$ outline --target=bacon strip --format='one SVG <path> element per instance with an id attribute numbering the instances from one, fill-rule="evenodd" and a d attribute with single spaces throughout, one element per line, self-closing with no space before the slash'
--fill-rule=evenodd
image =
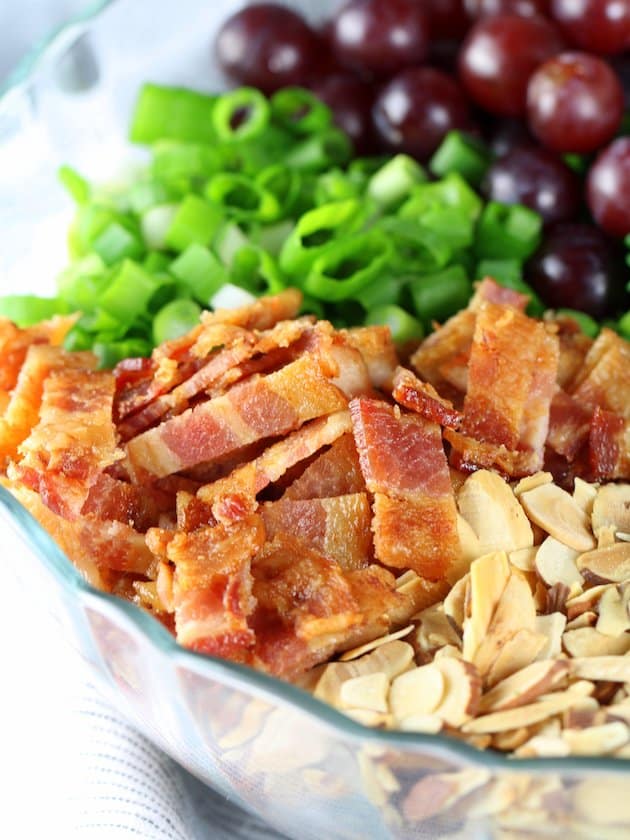
<path id="1" fill-rule="evenodd" d="M 33 489 L 37 489 L 51 509 L 69 518 L 79 516 L 90 489 L 102 471 L 121 457 L 122 453 L 117 448 L 112 413 L 114 390 L 114 378 L 111 372 L 76 369 L 51 372 L 44 382 L 39 422 L 19 447 L 22 458 L 13 473 Z"/>
<path id="2" fill-rule="evenodd" d="M 615 413 L 626 419 L 630 419 L 630 344 L 608 328 L 603 328 L 587 355 L 582 369 L 575 381 L 571 394 L 578 403 L 594 409 L 598 406 L 603 410 Z"/>
<path id="3" fill-rule="evenodd" d="M 365 483 L 361 472 L 358 455 L 352 434 L 346 433 L 333 442 L 331 448 L 318 456 L 286 490 L 282 498 L 291 499 L 315 499 L 364 492 Z M 349 413 L 346 420 L 350 429 Z"/>
<path id="4" fill-rule="evenodd" d="M 359 351 L 367 369 L 369 379 L 373 387 L 378 389 L 385 388 L 390 390 L 394 373 L 398 363 L 398 358 L 395 346 L 391 337 L 391 332 L 388 327 L 375 325 L 375 326 L 353 328 L 346 330 L 341 330 L 340 334 L 349 345 Z"/>
<path id="5" fill-rule="evenodd" d="M 492 277 L 487 277 L 476 284 L 476 291 L 469 303 L 468 308 L 474 311 L 479 311 L 485 303 L 497 304 L 503 306 L 510 306 L 515 309 L 524 312 L 530 300 L 529 296 L 499 284 Z"/>
<path id="6" fill-rule="evenodd" d="M 364 398 L 352 400 L 350 406 L 354 435 L 367 488 L 375 494 L 373 527 L 376 558 L 386 565 L 416 570 L 421 577 L 436 581 L 445 579 L 458 558 L 460 544 L 457 529 L 457 513 L 439 426 L 416 415 L 403 415 L 386 403 Z"/>
<path id="7" fill-rule="evenodd" d="M 589 435 L 589 459 L 596 480 L 625 479 L 630 479 L 630 421 L 622 416 L 601 409 L 597 407 L 594 412 Z"/>
<path id="8" fill-rule="evenodd" d="M 442 394 L 465 393 L 467 386 L 467 366 L 475 328 L 476 316 L 474 311 L 469 309 L 461 311 L 451 318 L 441 327 L 427 337 L 410 359 L 411 365 L 418 373 L 422 380 L 429 382 Z"/>
<path id="9" fill-rule="evenodd" d="M 136 480 L 142 482 L 184 470 L 204 462 L 210 462 L 258 440 L 288 433 L 312 418 L 338 411 L 346 406 L 346 400 L 342 393 L 322 375 L 318 360 L 307 355 L 276 372 L 252 381 L 237 385 L 226 394 L 199 405 L 130 440 L 126 447 L 130 468 Z M 296 391 L 295 382 L 301 383 Z"/>
<path id="10" fill-rule="evenodd" d="M 547 437 L 547 444 L 556 452 L 569 460 L 573 460 L 588 438 L 592 414 L 591 410 L 585 408 L 575 399 L 559 388 L 554 395 L 550 408 L 549 430 Z"/>
<path id="11" fill-rule="evenodd" d="M 461 424 L 462 416 L 460 412 L 454 409 L 452 402 L 441 397 L 433 386 L 420 380 L 405 368 L 399 367 L 396 371 L 394 378 L 392 395 L 397 402 L 405 407 L 410 409 L 430 421 L 448 428 L 456 428 Z"/>
<path id="12" fill-rule="evenodd" d="M 369 564 L 371 555 L 371 509 L 365 492 L 329 498 L 302 500 L 283 499 L 264 505 L 261 511 L 269 539 L 273 539 L 277 533 L 287 533 L 298 537 L 326 557 L 335 560 L 343 570 L 361 568 Z"/>

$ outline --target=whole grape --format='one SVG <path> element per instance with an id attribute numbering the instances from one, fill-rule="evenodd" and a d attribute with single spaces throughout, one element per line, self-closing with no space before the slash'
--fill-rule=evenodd
<path id="1" fill-rule="evenodd" d="M 589 207 L 594 218 L 604 231 L 614 236 L 623 237 L 630 233 L 630 137 L 620 137 L 614 141 L 600 153 L 589 171 L 587 182 L 587 199 Z"/>
<path id="2" fill-rule="evenodd" d="M 551 0 L 551 14 L 558 23 L 568 40 L 574 45 L 587 51 L 605 54 L 614 54 L 630 48 L 630 0 Z"/>

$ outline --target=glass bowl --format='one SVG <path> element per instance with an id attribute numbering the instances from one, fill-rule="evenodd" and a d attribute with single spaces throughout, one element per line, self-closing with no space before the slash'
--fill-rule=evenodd
<path id="1" fill-rule="evenodd" d="M 91 668 L 105 695 L 149 738 L 199 778 L 288 835 L 300 838 L 468 838 L 549 837 L 628 838 L 630 830 L 630 764 L 619 759 L 587 758 L 513 760 L 441 735 L 383 732 L 364 728 L 297 688 L 248 669 L 181 649 L 158 622 L 131 604 L 91 588 L 32 517 L 0 487 L 0 524 L 3 548 L 20 561 L 11 565 L 30 592 L 45 592 L 40 608 L 51 609 L 68 639 Z M 92 178 L 109 179 L 142 157 L 125 140 L 129 114 L 139 86 L 147 80 L 213 90 L 226 86 L 212 59 L 211 42 L 219 23 L 241 3 L 224 0 L 187 0 L 178 4 L 145 0 L 100 1 L 90 13 L 59 31 L 44 49 L 25 59 L 0 102 L 0 291 L 52 291 L 55 274 L 65 261 L 65 232 L 72 208 L 56 179 L 57 166 L 66 161 Z M 313 20 L 323 19 L 335 2 L 292 2 Z"/>

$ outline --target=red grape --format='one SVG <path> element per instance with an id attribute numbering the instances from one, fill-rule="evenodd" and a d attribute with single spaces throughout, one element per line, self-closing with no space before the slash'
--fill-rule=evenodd
<path id="1" fill-rule="evenodd" d="M 496 157 L 501 157 L 514 149 L 523 147 L 532 146 L 535 142 L 524 121 L 517 119 L 504 118 L 496 121 L 487 133 L 489 145 L 491 150 Z"/>
<path id="2" fill-rule="evenodd" d="M 610 54 L 618 53 L 630 47 L 630 0 L 551 0 L 551 14 L 558 23 L 569 41 L 583 49 L 597 53 Z"/>
<path id="3" fill-rule="evenodd" d="M 349 0 L 337 13 L 331 25 L 331 40 L 335 52 L 341 62 L 356 70 L 380 75 L 395 72 L 406 66 L 424 61 L 428 52 L 429 34 L 428 16 L 423 7 L 417 0 Z"/>
<path id="4" fill-rule="evenodd" d="M 630 111 L 630 52 L 611 58 L 611 64 L 621 84 L 624 93 L 625 109 Z"/>
<path id="5" fill-rule="evenodd" d="M 558 151 L 583 153 L 593 151 L 605 144 L 613 137 L 622 119 L 624 106 L 623 91 L 619 80 L 608 64 L 600 58 L 585 53 L 571 52 L 554 57 L 541 65 L 531 77 L 527 91 L 527 109 L 529 126 L 533 133 L 547 146 Z"/>
<path id="6" fill-rule="evenodd" d="M 482 19 L 475 24 L 464 41 L 460 54 L 459 65 L 460 76 L 471 97 L 483 107 L 494 113 L 516 116 L 525 113 L 527 84 L 530 76 L 538 65 L 562 50 L 562 40 L 552 24 L 541 18 L 529 18 L 512 15 L 501 15 Z"/>
<path id="7" fill-rule="evenodd" d="M 508 204 L 521 203 L 538 212 L 547 223 L 571 220 L 576 216 L 581 206 L 581 190 L 578 178 L 564 163 L 561 159 L 549 151 L 539 147 L 531 146 L 516 148 L 494 162 L 489 169 L 483 182 L 483 191 L 488 199 Z"/>
<path id="8" fill-rule="evenodd" d="M 424 0 L 424 7 L 428 15 L 431 40 L 455 40 L 461 38 L 470 27 L 470 21 L 465 9 L 465 0 Z"/>
<path id="9" fill-rule="evenodd" d="M 621 237 L 630 233 L 630 137 L 621 137 L 614 141 L 600 153 L 589 171 L 587 183 L 587 199 L 592 215 L 600 226 L 611 235 Z"/>
<path id="10" fill-rule="evenodd" d="M 390 80 L 377 97 L 373 109 L 374 124 L 381 140 L 392 149 L 409 153 L 421 160 L 427 159 L 435 150 L 445 135 L 452 129 L 466 129 L 470 127 L 470 116 L 465 97 L 455 80 L 446 74 L 431 68 L 412 68 L 402 72 Z"/>
<path id="11" fill-rule="evenodd" d="M 623 282 L 620 263 L 605 236 L 596 227 L 586 224 L 559 224 L 550 231 L 538 252 L 532 257 L 527 266 L 526 278 L 548 306 L 556 308 L 567 307 L 583 311 L 596 318 L 601 318 L 610 314 L 622 294 Z"/>
<path id="12" fill-rule="evenodd" d="M 373 150 L 373 135 L 371 114 L 373 93 L 372 87 L 354 76 L 346 73 L 333 75 L 313 82 L 310 86 L 314 93 L 332 109 L 334 116 L 335 122 L 352 140 L 356 154 L 366 154 Z"/>
<path id="13" fill-rule="evenodd" d="M 526 17 L 543 16 L 548 13 L 548 0 L 465 0 L 465 7 L 467 12 L 471 18 L 476 19 L 490 16 L 508 14 Z"/>
<path id="14" fill-rule="evenodd" d="M 304 83 L 318 57 L 318 37 L 300 16 L 286 7 L 272 3 L 263 3 L 246 7 L 228 18 L 220 29 L 215 42 L 215 49 L 218 61 L 225 73 L 239 83 L 259 87 L 267 94 L 285 86 Z"/>

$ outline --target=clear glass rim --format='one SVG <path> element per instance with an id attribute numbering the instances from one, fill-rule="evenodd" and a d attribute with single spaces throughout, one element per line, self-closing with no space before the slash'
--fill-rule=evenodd
<path id="1" fill-rule="evenodd" d="M 579 756 L 563 758 L 513 759 L 505 755 L 487 750 L 483 751 L 455 738 L 443 735 L 377 730 L 358 723 L 298 688 L 262 673 L 238 664 L 193 652 L 181 647 L 161 623 L 132 603 L 96 589 L 88 584 L 64 553 L 28 511 L 4 487 L 0 486 L 0 506 L 6 519 L 64 589 L 80 597 L 86 603 L 93 602 L 103 611 L 131 626 L 146 637 L 154 647 L 176 664 L 208 678 L 241 687 L 262 698 L 295 708 L 347 739 L 362 743 L 369 742 L 387 749 L 396 748 L 418 753 L 426 751 L 463 764 L 493 771 L 550 773 L 557 772 L 585 775 L 593 772 L 623 774 L 630 773 L 629 761 L 619 758 Z M 0 88 L 0 101 L 15 90 L 29 84 L 47 58 L 55 54 L 58 48 L 65 43 L 67 34 L 78 25 L 89 26 L 103 11 L 118 0 L 94 0 L 87 8 L 70 18 L 24 56 Z"/>

